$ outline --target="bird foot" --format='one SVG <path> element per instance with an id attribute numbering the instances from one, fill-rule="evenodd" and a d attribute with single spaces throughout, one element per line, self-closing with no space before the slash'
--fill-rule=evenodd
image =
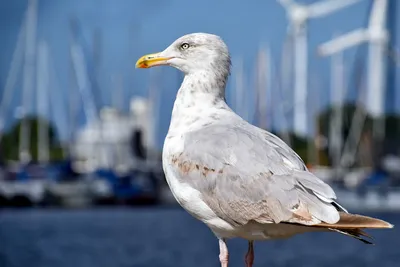
<path id="1" fill-rule="evenodd" d="M 246 254 L 245 259 L 246 267 L 252 267 L 253 265 L 254 260 L 254 256 L 253 241 L 249 241 L 248 248 L 248 250 Z"/>

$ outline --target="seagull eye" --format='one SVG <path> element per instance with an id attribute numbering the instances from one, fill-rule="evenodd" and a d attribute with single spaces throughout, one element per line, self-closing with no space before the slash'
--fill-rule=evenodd
<path id="1" fill-rule="evenodd" d="M 188 49 L 190 45 L 188 43 L 184 43 L 180 46 L 181 50 L 183 50 Z"/>

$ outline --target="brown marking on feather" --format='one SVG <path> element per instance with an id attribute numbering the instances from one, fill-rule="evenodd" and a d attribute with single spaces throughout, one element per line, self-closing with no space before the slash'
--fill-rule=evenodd
<path id="1" fill-rule="evenodd" d="M 267 178 L 273 175 L 274 174 L 270 171 L 266 172 L 259 172 L 258 176 L 259 175 L 261 177 Z"/>
<path id="2" fill-rule="evenodd" d="M 313 219 L 307 207 L 306 207 L 301 203 L 297 203 L 292 207 L 293 217 L 294 218 L 309 222 L 311 222 Z"/>
<path id="3" fill-rule="evenodd" d="M 191 162 L 182 160 L 181 155 L 182 157 L 182 153 L 178 154 L 180 155 L 172 155 L 171 160 L 172 164 L 177 165 L 180 170 L 185 174 L 188 174 L 191 170 L 195 168 L 195 165 L 192 163 Z"/>
<path id="4" fill-rule="evenodd" d="M 183 159 L 182 157 L 182 153 L 178 154 L 180 155 L 172 155 L 171 160 L 172 164 L 177 166 L 179 169 L 183 174 L 187 174 L 193 171 L 200 171 L 201 169 L 201 174 L 205 177 L 206 177 L 211 173 L 216 173 L 220 174 L 224 172 L 221 168 L 217 173 L 216 169 L 207 167 L 200 164 L 188 161 Z"/>
<path id="5" fill-rule="evenodd" d="M 205 167 L 207 166 L 203 166 L 203 170 L 202 173 L 205 178 L 210 172 L 213 172 L 214 174 L 215 170 L 216 169 Z"/>
<path id="6" fill-rule="evenodd" d="M 187 161 L 183 161 L 185 162 L 179 162 L 178 165 L 179 169 L 185 174 L 188 174 L 193 168 L 194 167 L 193 164 Z"/>

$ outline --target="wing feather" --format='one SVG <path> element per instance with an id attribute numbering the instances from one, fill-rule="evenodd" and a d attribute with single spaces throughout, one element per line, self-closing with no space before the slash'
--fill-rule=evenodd
<path id="1" fill-rule="evenodd" d="M 300 157 L 279 138 L 260 129 L 241 125 L 225 124 L 227 125 L 212 125 L 197 131 L 186 134 L 183 152 L 177 155 L 172 155 L 170 159 L 174 169 L 180 179 L 200 191 L 203 199 L 218 216 L 234 225 L 243 225 L 253 220 L 262 223 L 294 222 L 309 225 L 317 224 L 323 222 L 331 224 L 336 223 L 340 217 L 336 207 L 332 204 L 336 196 L 331 187 L 308 171 Z"/>

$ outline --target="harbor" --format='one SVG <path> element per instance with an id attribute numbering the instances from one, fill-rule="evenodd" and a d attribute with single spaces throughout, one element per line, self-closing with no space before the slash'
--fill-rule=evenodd
<path id="1" fill-rule="evenodd" d="M 69 45 L 70 84 L 71 89 L 66 96 L 53 89 L 59 86 L 54 68 L 54 60 L 51 53 L 52 48 L 46 40 L 39 40 L 36 36 L 38 20 L 38 1 L 34 0 L 28 3 L 17 38 L 0 105 L 1 137 L 0 207 L 41 207 L 86 208 L 99 205 L 153 205 L 172 202 L 165 192 L 167 187 L 161 166 L 161 151 L 155 145 L 155 135 L 157 130 L 158 92 L 151 92 L 145 97 L 135 96 L 130 99 L 129 110 L 121 111 L 122 101 L 126 100 L 123 94 L 120 76 L 115 75 L 111 81 L 115 91 L 110 104 L 99 108 L 98 99 L 96 68 L 97 53 L 96 46 L 100 46 L 100 40 L 96 39 L 90 55 L 84 52 L 89 48 L 82 41 L 81 23 L 72 16 L 69 21 L 70 40 Z M 57 136 L 56 130 L 50 120 L 57 113 L 58 118 L 69 122 L 70 128 L 66 131 L 67 141 L 61 141 Z M 5 128 L 8 123 L 5 118 L 11 110 L 14 114 L 11 127 Z M 18 72 L 22 80 L 20 92 L 16 94 Z M 10 106 L 15 95 L 19 97 L 17 107 Z M 79 125 L 79 114 L 83 115 L 84 123 Z"/>
<path id="2" fill-rule="evenodd" d="M 101 205 L 153 205 L 176 204 L 165 180 L 161 160 L 161 148 L 159 138 L 161 109 L 160 74 L 155 72 L 145 96 L 126 96 L 122 75 L 112 75 L 110 85 L 113 89 L 108 104 L 102 106 L 98 72 L 100 67 L 102 40 L 100 31 L 94 31 L 91 47 L 85 43 L 80 20 L 73 16 L 68 19 L 69 46 L 68 61 L 68 82 L 70 89 L 67 94 L 60 94 L 54 88 L 60 86 L 53 68 L 55 62 L 48 41 L 36 37 L 38 25 L 38 1 L 30 0 L 17 38 L 0 104 L 0 117 L 3 127 L 1 139 L 0 207 L 57 207 L 80 208 Z M 378 58 L 379 54 L 369 55 L 374 58 L 359 57 L 357 49 L 354 65 L 345 65 L 343 55 L 346 49 L 368 41 L 362 38 L 351 40 L 356 31 L 381 30 L 394 35 L 397 29 L 390 21 L 396 10 L 393 0 L 386 3 L 389 28 L 375 19 L 383 7 L 380 1 L 370 1 L 365 27 L 334 38 L 318 45 L 316 51 L 321 59 L 330 60 L 330 80 L 328 89 L 331 106 L 322 107 L 318 91 L 304 65 L 308 56 L 306 25 L 310 17 L 294 16 L 311 7 L 281 3 L 287 17 L 289 27 L 286 40 L 282 46 L 282 56 L 278 65 L 273 62 L 270 47 L 266 43 L 258 48 L 255 65 L 255 92 L 243 92 L 248 83 L 240 55 L 234 55 L 237 64 L 233 71 L 231 89 L 226 97 L 238 114 L 260 127 L 274 132 L 297 151 L 312 172 L 336 188 L 340 203 L 356 210 L 400 210 L 399 198 L 400 156 L 399 132 L 400 118 L 397 114 L 383 117 L 375 112 L 382 112 L 385 101 L 366 103 L 381 98 L 378 94 L 382 85 L 393 86 L 393 77 L 389 74 L 394 66 L 390 59 Z M 57 114 L 59 119 L 68 122 L 63 141 L 57 137 L 51 117 Z M 359 86 L 354 102 L 347 102 L 346 97 L 350 88 Z M 16 93 L 17 77 L 21 77 L 20 93 Z M 20 105 L 14 107 L 10 104 L 16 95 Z M 11 125 L 6 119 L 11 110 L 14 114 Z M 274 108 L 273 101 L 283 102 L 279 108 Z M 340 5 L 329 7 L 325 8 L 340 9 Z M 366 64 L 366 73 L 359 73 Z M 122 108 L 127 101 L 129 109 Z M 361 74 L 349 76 L 348 72 Z M 290 94 L 297 102 L 289 100 Z M 359 80 L 367 81 L 366 87 Z M 387 62 L 380 65 L 371 62 Z M 182 78 L 178 74 L 177 83 Z M 273 89 L 278 89 L 279 95 Z"/>
<path id="3" fill-rule="evenodd" d="M 36 267 L 219 266 L 218 243 L 212 231 L 184 210 L 173 195 L 163 167 L 163 151 L 177 94 L 186 74 L 166 66 L 143 71 L 135 68 L 135 61 L 146 54 L 161 51 L 179 37 L 191 32 L 209 32 L 219 35 L 229 47 L 231 68 L 223 99 L 233 111 L 246 121 L 277 136 L 295 151 L 310 172 L 328 184 L 336 194 L 337 210 L 386 220 L 396 227 L 387 231 L 371 231 L 376 246 L 368 246 L 338 233 L 320 232 L 296 236 L 292 239 L 257 242 L 255 266 L 397 266 L 400 259 L 397 252 L 400 217 L 400 65 L 399 25 L 400 3 L 396 0 L 268 0 L 247 3 L 237 0 L 221 3 L 210 0 L 189 2 L 179 1 L 83 1 L 20 0 L 0 3 L 0 32 L 5 38 L 0 44 L 0 267 Z M 230 266 L 242 266 L 246 245 L 242 240 L 229 240 Z M 280 153 L 287 148 L 271 139 L 271 145 Z M 282 157 L 282 165 L 293 164 L 290 159 Z M 219 175 L 216 168 L 204 169 Z"/>

